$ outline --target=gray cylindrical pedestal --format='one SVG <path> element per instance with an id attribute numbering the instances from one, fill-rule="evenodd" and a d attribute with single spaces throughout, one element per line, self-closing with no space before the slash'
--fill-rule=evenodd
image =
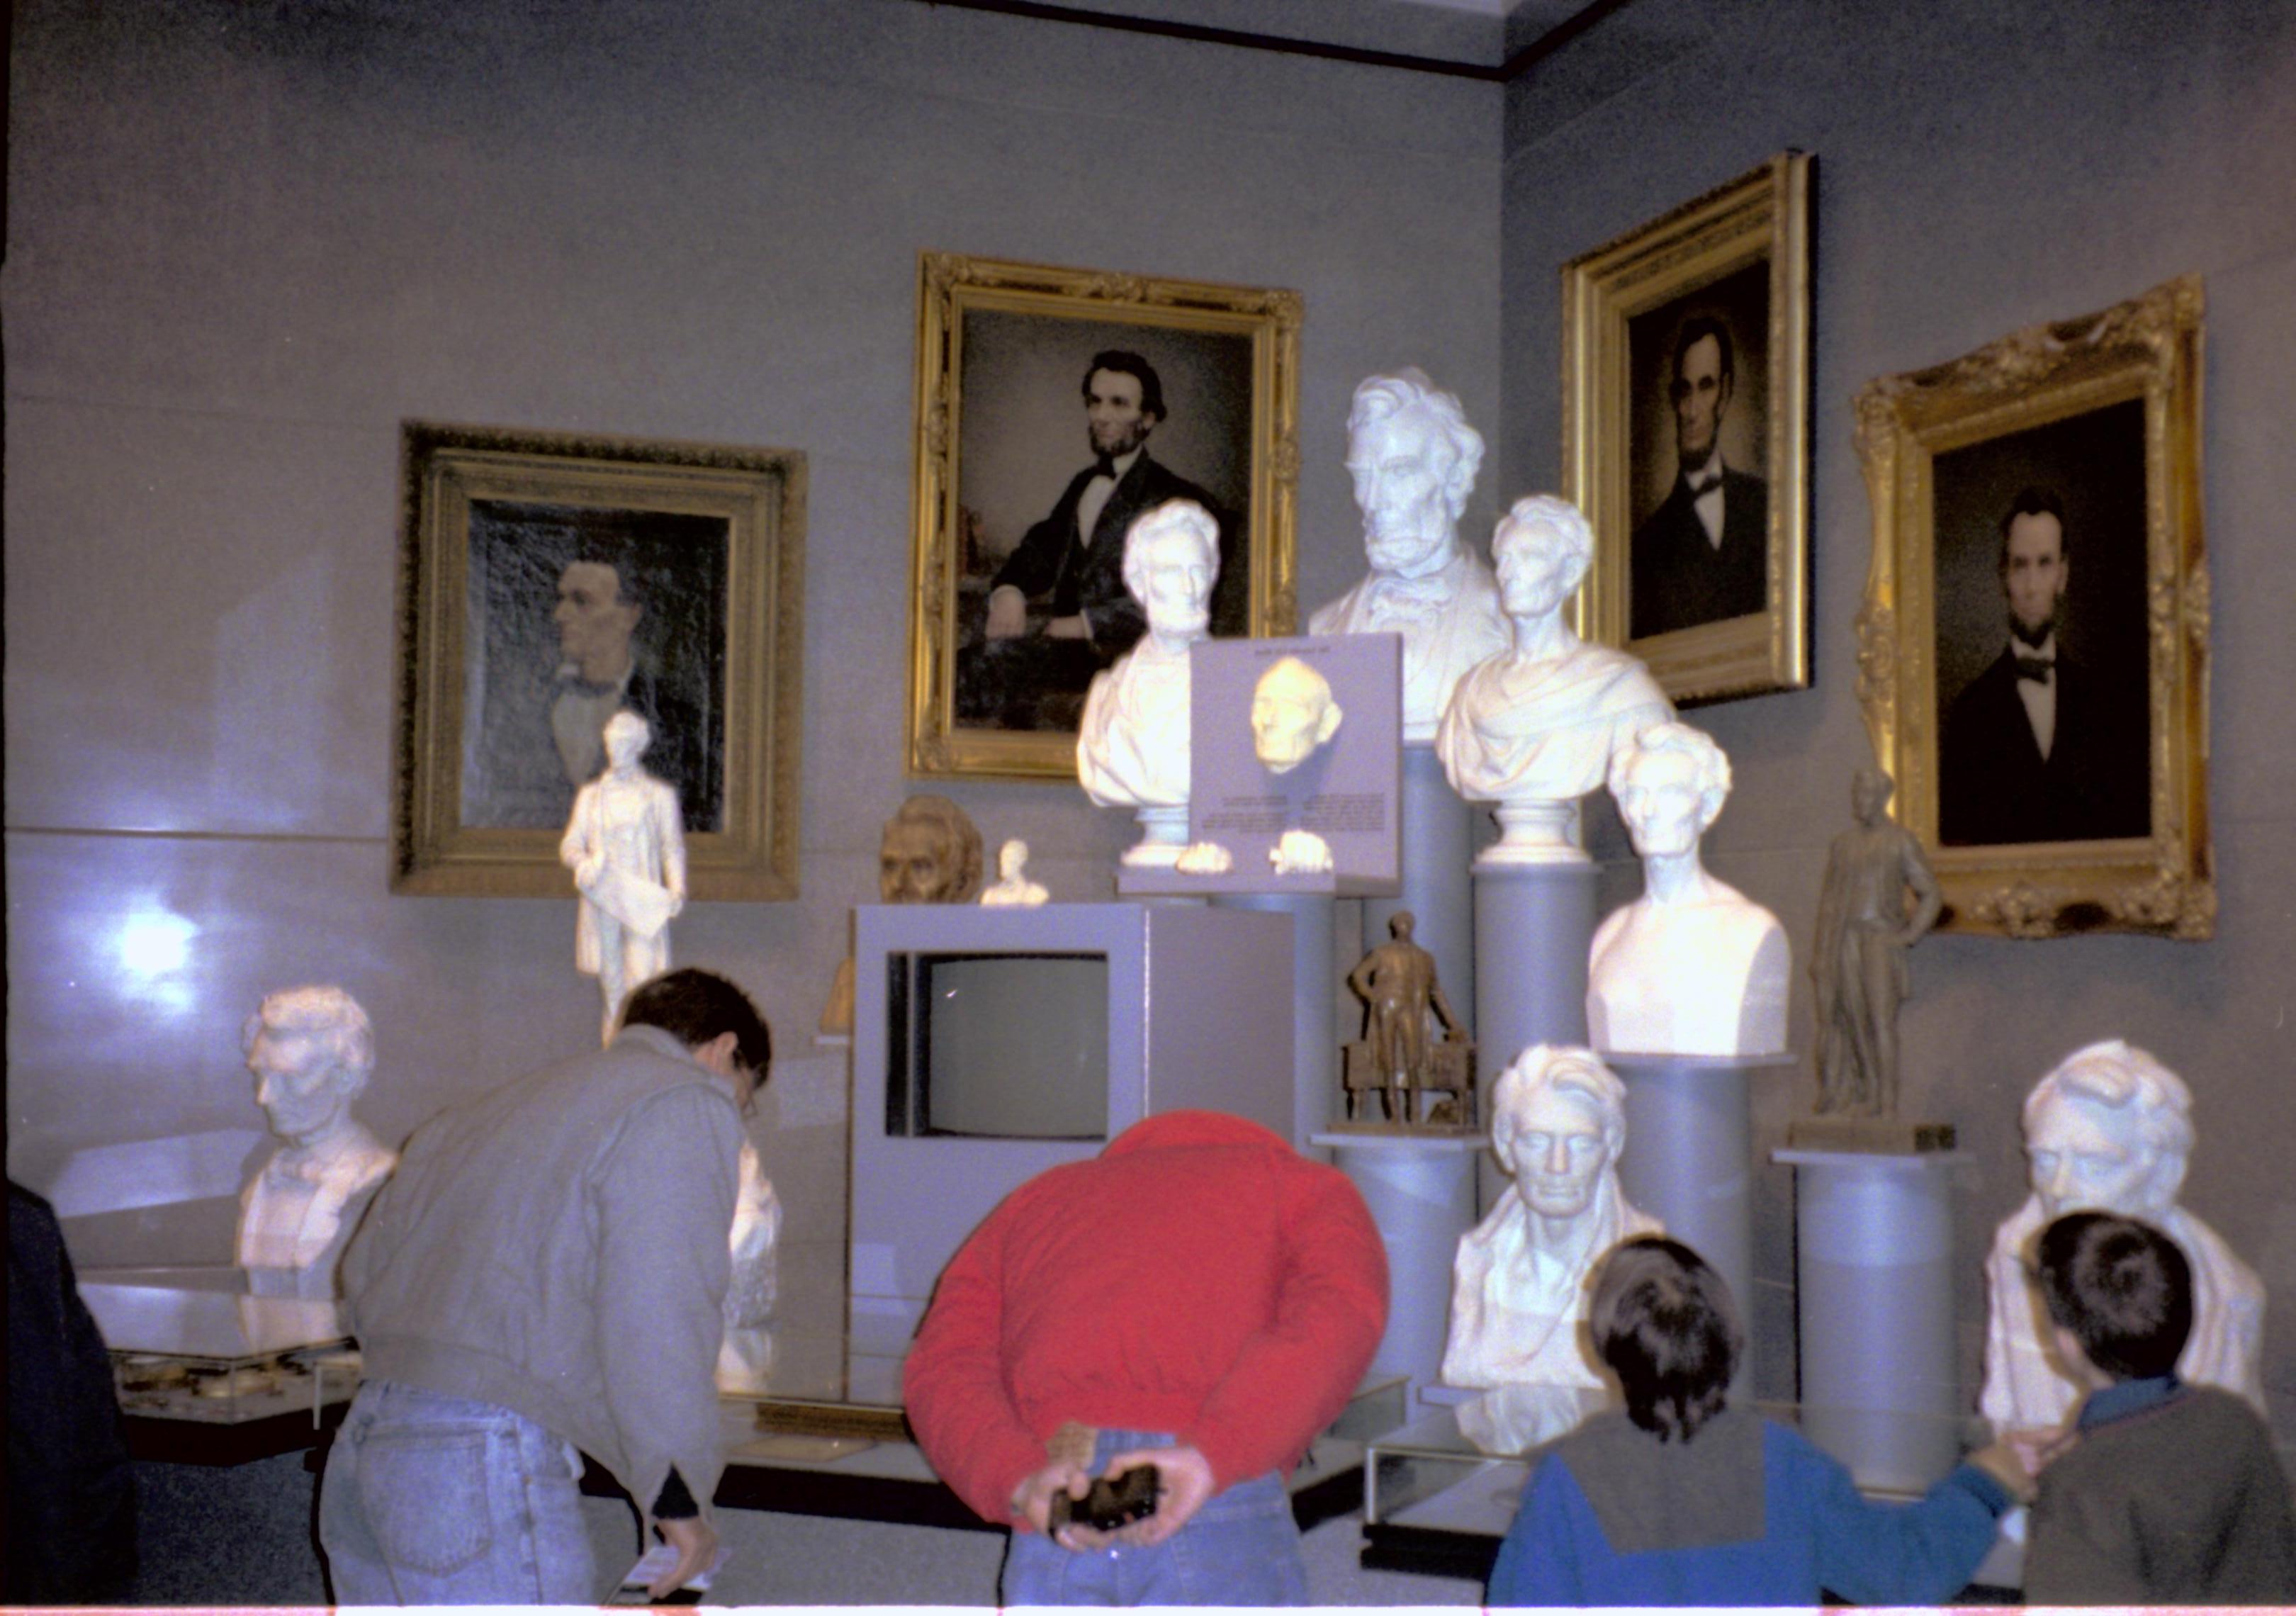
<path id="1" fill-rule="evenodd" d="M 1730 1286 L 1746 1331 L 1747 1349 L 1733 1384 L 1742 1389 L 1751 1385 L 1754 1351 L 1750 1075 L 1759 1068 L 1793 1064 L 1792 1056 L 1732 1057 L 1639 1054 L 1603 1052 L 1602 1058 L 1626 1085 L 1627 1141 L 1619 1166 L 1620 1185 L 1630 1203 L 1663 1221 L 1669 1235 L 1695 1249 Z"/>
<path id="2" fill-rule="evenodd" d="M 1333 1132 L 1316 1134 L 1312 1143 L 1327 1149 L 1363 1194 L 1387 1251 L 1390 1292 L 1388 1325 L 1371 1366 L 1374 1373 L 1407 1374 L 1417 1388 L 1434 1382 L 1439 1372 L 1447 1330 L 1453 1267 L 1458 1240 L 1474 1223 L 1474 1164 L 1488 1141 L 1468 1136 L 1431 1137 Z"/>
<path id="3" fill-rule="evenodd" d="M 1439 980 L 1452 1007 L 1473 1027 L 1477 1013 L 1474 905 L 1469 871 L 1473 854 L 1473 809 L 1454 792 L 1431 743 L 1406 743 L 1402 750 L 1400 890 L 1395 898 L 1368 898 L 1364 901 L 1364 949 L 1389 941 L 1389 921 L 1398 910 L 1409 910 L 1414 916 L 1414 941 L 1434 956 Z"/>
<path id="4" fill-rule="evenodd" d="M 1862 1486 L 1902 1490 L 1923 1489 L 1950 1471 L 1958 1457 L 1962 1406 L 1956 1375 L 1950 1169 L 1972 1160 L 1965 1153 L 1894 1153 L 1782 1149 L 1772 1159 L 1796 1167 L 1799 1325 L 1803 1432 L 1846 1464 Z"/>
<path id="5" fill-rule="evenodd" d="M 1294 1064 L 1292 1143 L 1306 1151 L 1311 1136 L 1330 1126 L 1339 1104 L 1336 1050 L 1333 1035 L 1338 985 L 1333 971 L 1334 900 L 1329 894 L 1220 894 L 1214 906 L 1291 915 L 1294 923 L 1292 1006 Z"/>
<path id="6" fill-rule="evenodd" d="M 1510 866 L 1480 866 L 1472 870 L 1476 956 L 1476 1024 L 1482 1090 L 1526 1048 L 1537 1043 L 1585 1044 L 1589 948 L 1594 930 L 1596 873 L 1592 864 L 1576 862 Z"/>

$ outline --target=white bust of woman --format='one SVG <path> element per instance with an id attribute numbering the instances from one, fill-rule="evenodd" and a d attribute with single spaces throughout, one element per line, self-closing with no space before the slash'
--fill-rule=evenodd
<path id="1" fill-rule="evenodd" d="M 1476 665 L 1459 681 L 1436 734 L 1436 750 L 1452 785 L 1465 799 L 1496 802 L 1502 838 L 1478 858 L 1480 865 L 1579 862 L 1586 857 L 1575 845 L 1578 800 L 1604 782 L 1612 756 L 1643 729 L 1674 717 L 1667 698 L 1641 662 L 1626 652 L 1581 641 L 1566 620 L 1562 607 L 1584 578 L 1594 554 L 1592 531 L 1578 508 L 1555 496 L 1538 495 L 1517 500 L 1496 528 L 1494 552 L 1501 599 L 1513 631 L 1512 646 Z"/>
<path id="2" fill-rule="evenodd" d="M 1776 916 L 1702 869 L 1700 838 L 1718 815 L 1732 786 L 1728 759 L 1709 735 L 1684 723 L 1654 725 L 1612 759 L 1609 784 L 1645 870 L 1645 894 L 1606 917 L 1592 940 L 1587 1007 L 1590 1042 L 1597 1049 L 1612 1053 L 1718 1055 L 1779 1054 L 1785 1049 L 1790 949 Z"/>
<path id="3" fill-rule="evenodd" d="M 1133 649 L 1095 679 L 1086 698 L 1077 748 L 1078 780 L 1095 805 L 1138 808 L 1146 835 L 1122 857 L 1132 865 L 1173 865 L 1185 843 L 1191 759 L 1191 653 L 1193 644 L 1208 636 L 1210 597 L 1219 570 L 1218 523 L 1195 502 L 1174 499 L 1137 517 L 1127 533 L 1123 574 L 1128 588 L 1146 613 L 1147 630 Z"/>

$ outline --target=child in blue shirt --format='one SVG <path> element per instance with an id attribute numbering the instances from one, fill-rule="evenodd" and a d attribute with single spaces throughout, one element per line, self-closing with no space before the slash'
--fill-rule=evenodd
<path id="1" fill-rule="evenodd" d="M 1620 1379 L 1626 1410 L 1598 1415 L 1546 1451 L 1501 1549 L 1487 1595 L 1491 1605 L 1815 1605 L 1824 1591 L 1864 1604 L 1942 1604 L 1963 1587 L 1994 1541 L 1997 1519 L 2029 1487 L 2022 1465 L 2005 1445 L 1977 1454 L 1913 1505 L 1888 1505 L 1865 1500 L 1844 1467 L 1792 1431 L 1725 1404 L 1743 1340 L 1726 1284 L 1693 1250 L 1663 1236 L 1624 1241 L 1606 1258 L 1595 1281 L 1588 1317 L 1596 1353 Z"/>

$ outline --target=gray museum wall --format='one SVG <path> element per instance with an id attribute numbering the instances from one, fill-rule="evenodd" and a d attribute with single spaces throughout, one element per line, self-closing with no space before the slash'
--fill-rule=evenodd
<path id="1" fill-rule="evenodd" d="M 15 7 L 5 309 L 9 1169 L 70 1204 L 81 1262 L 227 1257 L 234 1189 L 263 1126 L 237 1051 L 241 1021 L 265 990 L 313 978 L 344 982 L 375 1017 L 381 1066 L 362 1112 L 393 1141 L 443 1104 L 594 1037 L 595 986 L 572 969 L 572 901 L 392 898 L 386 890 L 399 422 L 406 418 L 795 448 L 808 455 L 801 891 L 795 903 L 695 906 L 676 927 L 678 957 L 726 969 L 756 993 L 790 1054 L 805 1056 L 855 901 L 874 898 L 877 828 L 910 788 L 902 775 L 917 257 L 921 249 L 1300 290 L 1304 296 L 1300 537 L 1302 604 L 1338 594 L 1361 563 L 1342 453 L 1349 393 L 1364 373 L 1415 361 L 1462 392 L 1478 421 L 1497 416 L 1498 86 L 882 0 L 538 8 L 510 0 L 296 4 L 33 0 Z M 767 1102 L 768 1151 L 798 1260 L 830 1261 L 841 1236 L 844 1072 L 826 1057 L 791 1067 Z M 1103 898 L 1129 824 L 1065 786 L 948 784 L 991 840 L 1023 834 L 1057 897 Z M 1458 49 L 1455 30 L 1421 26 L 1400 48 Z M 1357 29 L 1373 38 L 1390 6 L 1362 0 Z"/>
<path id="2" fill-rule="evenodd" d="M 2286 709 L 2296 683 L 2296 570 L 2287 557 L 2296 480 L 2287 427 L 2296 397 L 2296 12 L 2278 3 L 2155 6 L 2140 0 L 1949 0 L 1913 7 L 1868 1 L 1636 0 L 1508 88 L 1504 187 L 1503 430 L 1497 455 L 1508 491 L 1554 486 L 1560 467 L 1560 265 L 1792 145 L 1816 153 L 1812 501 L 1814 682 L 1809 691 L 1708 707 L 1693 713 L 1734 758 L 1737 791 L 1708 844 L 1717 872 L 1776 911 L 1806 948 L 1828 840 L 1849 823 L 1848 779 L 1870 753 L 1855 689 L 1853 622 L 1866 579 L 1871 515 L 1851 439 L 1850 398 L 1867 379 L 1951 359 L 2016 328 L 2102 308 L 2188 270 L 2206 276 L 2205 502 L 2213 591 L 2212 811 L 2222 911 L 2215 940 L 2199 944 L 2115 936 L 2035 942 L 1940 935 L 1918 948 L 1904 1026 L 1907 1114 L 1956 1122 L 1974 1160 L 1957 1200 L 1964 1367 L 1973 1396 L 1984 1310 L 1978 1266 L 1992 1228 L 2024 1195 L 2017 1109 L 2034 1080 L 2076 1046 L 2117 1034 L 2159 1053 L 2193 1087 L 2200 1139 L 2185 1200 L 2226 1235 L 2280 1300 L 2267 1321 L 2265 1375 L 2284 1441 L 2296 1430 L 2296 1181 L 2285 1165 L 2296 1137 L 2289 1011 L 2296 950 L 2296 758 Z M 1757 1317 L 1767 1348 L 1791 1325 L 1792 1187 L 1787 1169 L 1760 1170 Z M 1804 1069 L 1757 1083 L 1758 1144 L 1765 1153 L 1814 1093 Z M 1634 890 L 1622 834 L 1602 809 L 1607 904 Z M 1808 985 L 1797 970 L 1792 1041 L 1811 1046 Z"/>

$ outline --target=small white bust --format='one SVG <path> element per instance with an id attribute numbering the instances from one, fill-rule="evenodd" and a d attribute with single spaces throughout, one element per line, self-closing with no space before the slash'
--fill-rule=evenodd
<path id="1" fill-rule="evenodd" d="M 1589 1049 L 1540 1045 L 1528 1050 L 1499 1078 L 1490 1095 L 1493 1151 L 1513 1181 L 1490 1214 L 1457 1244 L 1451 1319 L 1440 1379 L 1451 1386 L 1483 1389 L 1524 1384 L 1594 1388 L 1606 1383 L 1581 1338 L 1592 1276 L 1602 1257 L 1619 1241 L 1644 1233 L 1663 1233 L 1662 1226 L 1624 1201 L 1615 1167 L 1625 1143 L 1624 1087 Z M 1505 1399 L 1482 1410 L 1479 1426 L 1503 1430 Z"/>
<path id="2" fill-rule="evenodd" d="M 1146 835 L 1123 856 L 1126 865 L 1169 866 L 1185 845 L 1191 760 L 1191 652 L 1194 644 L 1209 636 L 1210 600 L 1219 570 L 1218 526 L 1211 515 L 1194 501 L 1173 500 L 1140 515 L 1127 532 L 1123 573 L 1128 588 L 1146 613 L 1148 629 L 1131 651 L 1095 678 L 1086 699 L 1077 746 L 1078 780 L 1095 804 L 1138 808 Z"/>
<path id="3" fill-rule="evenodd" d="M 1311 614 L 1310 634 L 1395 632 L 1401 636 L 1403 740 L 1429 744 L 1458 679 L 1469 668 L 1507 647 L 1511 635 L 1490 569 L 1458 539 L 1457 529 L 1484 453 L 1483 439 L 1467 422 L 1459 400 L 1413 366 L 1397 373 L 1369 377 L 1357 388 L 1349 417 L 1348 464 L 1359 509 L 1369 573 L 1354 589 Z"/>
<path id="4" fill-rule="evenodd" d="M 676 789 L 638 767 L 652 734 L 644 718 L 625 710 L 607 719 L 603 736 L 609 766 L 601 775 L 580 788 L 559 850 L 579 893 L 576 955 L 578 971 L 599 977 L 603 1003 L 602 1039 L 611 1042 L 620 1009 L 631 988 L 671 967 L 668 921 L 684 908 L 686 889 L 686 857 Z"/>
<path id="5" fill-rule="evenodd" d="M 1193 874 L 1226 874 L 1234 868 L 1234 855 L 1228 848 L 1217 841 L 1204 841 L 1187 845 L 1177 857 L 1175 866 L 1180 873 Z"/>
<path id="6" fill-rule="evenodd" d="M 1272 774 L 1284 775 L 1304 763 L 1335 736 L 1343 720 L 1343 713 L 1324 675 L 1297 656 L 1285 655 L 1269 666 L 1256 682 L 1250 716 L 1256 757 Z"/>
<path id="7" fill-rule="evenodd" d="M 978 902 L 984 906 L 1037 906 L 1045 904 L 1050 896 L 1046 887 L 1029 879 L 1025 873 L 1029 849 L 1025 841 L 1015 838 L 1005 841 L 1000 847 L 998 857 L 999 881 L 983 890 Z"/>
<path id="8" fill-rule="evenodd" d="M 1494 541 L 1498 582 L 1513 635 L 1511 647 L 1479 664 L 1459 681 L 1436 736 L 1436 749 L 1454 789 L 1468 800 L 1495 801 L 1503 835 L 1477 859 L 1486 865 L 1581 861 L 1585 855 L 1575 847 L 1578 800 L 1604 782 L 1612 756 L 1644 729 L 1674 717 L 1670 703 L 1642 663 L 1624 652 L 1580 641 L 1562 610 L 1591 564 L 1594 536 L 1583 515 L 1565 499 L 1539 494 L 1518 500 L 1497 525 Z"/>
<path id="9" fill-rule="evenodd" d="M 2259 1371 L 2264 1292 L 2258 1277 L 2208 1225 L 2177 1203 L 2194 1138 L 2189 1091 L 2180 1079 L 2148 1053 L 2114 1038 L 2078 1049 L 2043 1079 L 2024 1103 L 2022 1117 L 2032 1194 L 1997 1230 L 1986 1265 L 1988 1312 L 1986 1374 L 1980 1410 L 2000 1431 L 2058 1425 L 2083 1392 L 2046 1349 L 2038 1324 L 2046 1313 L 2028 1276 L 2033 1242 L 2048 1223 L 2067 1211 L 2100 1210 L 2143 1219 L 2173 1238 L 2191 1263 L 2194 1324 L 2177 1370 L 2184 1381 L 2220 1386 L 2264 1408 Z"/>
<path id="10" fill-rule="evenodd" d="M 331 1277 L 367 1201 L 396 1165 L 397 1156 L 350 1113 L 353 1100 L 365 1087 L 375 1063 L 371 1023 L 360 1005 L 340 987 L 310 985 L 267 995 L 243 1029 L 242 1046 L 259 1104 L 282 1144 L 244 1187 L 234 1259 L 242 1267 L 304 1270 Z"/>
<path id="11" fill-rule="evenodd" d="M 1686 724 L 1669 722 L 1652 726 L 1611 760 L 1609 785 L 1645 869 L 1645 895 L 1607 916 L 1592 939 L 1587 1011 L 1590 1044 L 1605 1053 L 1708 1055 L 1769 1054 L 1784 1051 L 1791 950 L 1777 917 L 1702 869 L 1699 841 L 1720 812 L 1732 784 L 1729 760 L 1710 737 Z"/>

